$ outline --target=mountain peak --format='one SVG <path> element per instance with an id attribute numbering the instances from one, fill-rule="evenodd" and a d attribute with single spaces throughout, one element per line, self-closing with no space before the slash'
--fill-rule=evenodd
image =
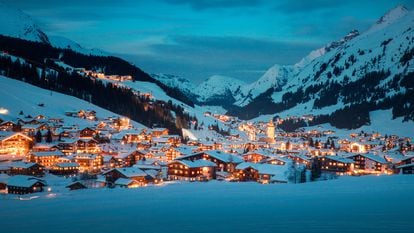
<path id="1" fill-rule="evenodd" d="M 389 22 L 402 17 L 403 16 L 404 16 L 409 12 L 407 8 L 403 5 L 400 5 L 390 10 L 385 14 L 377 20 L 376 24 L 381 24 Z"/>
<path id="2" fill-rule="evenodd" d="M 21 39 L 39 42 L 45 43 L 49 44 L 49 40 L 46 34 L 40 30 L 31 17 L 22 11 L 18 9 L 13 8 L 2 2 L 0 2 L 0 34 L 5 36 L 16 37 Z"/>
<path id="3" fill-rule="evenodd" d="M 401 5 L 398 6 L 390 10 L 378 19 L 376 23 L 368 30 L 368 32 L 372 32 L 380 30 L 386 27 L 391 24 L 392 24 L 399 19 L 405 16 L 409 13 L 409 11 L 405 6 Z"/>

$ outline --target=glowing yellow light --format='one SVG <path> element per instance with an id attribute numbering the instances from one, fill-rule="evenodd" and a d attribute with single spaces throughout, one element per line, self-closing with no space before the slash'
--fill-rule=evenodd
<path id="1" fill-rule="evenodd" d="M 2 108 L 1 106 L 0 110 L 0 114 L 5 115 L 9 113 L 9 110 L 5 108 Z"/>

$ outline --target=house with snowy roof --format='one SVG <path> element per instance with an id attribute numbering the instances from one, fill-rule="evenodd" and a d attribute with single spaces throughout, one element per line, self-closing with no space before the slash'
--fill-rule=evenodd
<path id="1" fill-rule="evenodd" d="M 144 171 L 136 167 L 129 167 L 125 168 L 115 168 L 105 172 L 103 174 L 105 177 L 106 182 L 111 185 L 116 183 L 117 180 L 121 178 L 131 180 L 138 182 L 141 186 L 148 183 L 153 182 L 153 178 Z M 124 179 L 122 182 L 126 182 Z"/>
<path id="2" fill-rule="evenodd" d="M 168 164 L 168 178 L 172 180 L 201 181 L 215 179 L 216 177 L 216 163 L 208 160 L 203 159 L 195 160 L 183 159 L 175 160 L 169 163 Z"/>
<path id="3" fill-rule="evenodd" d="M 354 171 L 354 160 L 347 158 L 339 156 L 322 156 L 318 157 L 315 157 L 313 161 L 313 166 L 317 167 L 322 172 L 333 173 L 338 175 L 342 175 L 349 174 Z"/>
<path id="4" fill-rule="evenodd" d="M 389 172 L 390 162 L 388 162 L 384 156 L 381 156 L 370 153 L 361 154 L 357 154 L 346 157 L 353 160 L 354 160 L 354 171 L 355 173 L 364 174 L 370 174 L 387 173 Z"/>
<path id="5" fill-rule="evenodd" d="M 49 168 L 51 167 L 58 162 L 59 158 L 64 157 L 64 155 L 60 150 L 56 150 L 54 151 L 47 151 L 31 152 L 29 155 L 28 160 L 31 162 L 37 163 L 45 167 Z"/>
<path id="6" fill-rule="evenodd" d="M 16 162 L 13 162 L 9 164 L 10 168 L 9 173 L 11 175 L 19 175 L 38 176 L 43 176 L 44 174 L 44 168 L 40 164 L 32 162 L 25 162 L 20 161 Z"/>
<path id="7" fill-rule="evenodd" d="M 236 180 L 241 181 L 254 181 L 262 183 L 288 183 L 289 167 L 286 165 L 281 165 L 265 164 L 246 162 L 244 162 L 237 165 L 234 172 L 233 171 L 233 176 Z"/>
<path id="8" fill-rule="evenodd" d="M 7 131 L 0 131 L 0 159 L 4 153 L 4 155 L 13 155 L 24 156 L 27 154 L 33 143 L 33 139 L 30 137 L 22 133 L 19 133 Z"/>
<path id="9" fill-rule="evenodd" d="M 231 173 L 232 172 L 233 172 L 236 165 L 243 162 L 243 159 L 237 155 L 229 154 L 219 150 L 208 150 L 210 151 L 206 151 L 198 152 L 193 154 L 182 156 L 176 159 L 177 160 L 188 160 L 192 161 L 201 160 L 207 160 L 212 162 L 216 164 L 217 168 L 217 171 L 222 171 Z"/>
<path id="10" fill-rule="evenodd" d="M 36 192 L 42 192 L 45 186 L 47 185 L 45 181 L 41 179 L 31 176 L 19 175 L 18 175 L 10 177 L 7 181 L 7 189 L 9 194 L 28 194 Z"/>

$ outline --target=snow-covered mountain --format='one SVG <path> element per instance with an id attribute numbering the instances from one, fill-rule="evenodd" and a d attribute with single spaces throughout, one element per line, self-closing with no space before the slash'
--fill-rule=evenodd
<path id="1" fill-rule="evenodd" d="M 195 96 L 195 93 L 196 85 L 195 85 L 187 79 L 179 76 L 167 74 L 151 74 L 151 77 L 172 88 L 176 88 L 188 96 L 191 97 Z"/>
<path id="2" fill-rule="evenodd" d="M 21 10 L 10 7 L 4 3 L 0 2 L 0 34 L 11 37 L 14 37 L 27 40 L 45 43 L 49 43 L 47 35 L 43 32 L 38 27 L 30 16 L 26 14 Z"/>
<path id="3" fill-rule="evenodd" d="M 281 116 L 311 114 L 318 115 L 325 114 L 332 114 L 346 107 L 351 111 L 361 112 L 374 110 L 379 108 L 386 109 L 393 108 L 394 117 L 403 116 L 410 120 L 409 112 L 413 108 L 407 95 L 411 89 L 411 78 L 406 76 L 413 71 L 414 39 L 414 12 L 406 10 L 402 5 L 385 14 L 368 30 L 360 35 L 355 30 L 341 40 L 330 44 L 321 49 L 315 51 L 295 65 L 298 70 L 294 75 L 287 78 L 286 84 L 282 87 L 253 100 L 242 108 L 232 113 L 244 117 L 255 117 L 259 112 L 268 114 L 275 113 Z M 356 106 L 360 106 L 364 104 L 368 105 L 359 111 Z"/>
<path id="4" fill-rule="evenodd" d="M 230 77 L 218 75 L 215 75 L 210 77 L 199 85 L 195 90 L 198 96 L 198 101 L 200 102 L 213 104 L 214 105 L 223 101 L 224 101 L 224 105 L 233 102 L 237 99 L 239 99 L 242 94 L 241 88 L 247 84 L 239 79 L 237 79 Z"/>
<path id="5" fill-rule="evenodd" d="M 104 56 L 109 56 L 106 53 L 98 49 L 88 49 L 83 47 L 79 44 L 76 42 L 64 37 L 58 36 L 48 36 L 50 43 L 53 47 L 64 49 L 69 49 L 76 52 L 87 55 Z"/>
<path id="6" fill-rule="evenodd" d="M 29 15 L 18 9 L 11 7 L 4 3 L 0 1 L 0 34 L 6 36 L 32 41 L 44 43 L 52 45 L 53 47 L 65 49 L 70 49 L 76 52 L 87 55 L 104 56 L 109 56 L 101 51 L 97 49 L 88 49 L 83 47 L 79 44 L 67 38 L 59 36 L 49 36 L 41 30 L 41 29 Z"/>

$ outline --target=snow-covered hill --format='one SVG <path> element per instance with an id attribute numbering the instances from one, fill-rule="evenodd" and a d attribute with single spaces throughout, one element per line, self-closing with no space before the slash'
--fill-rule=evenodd
<path id="1" fill-rule="evenodd" d="M 98 49 L 88 49 L 83 47 L 79 44 L 76 42 L 64 37 L 58 36 L 49 36 L 49 40 L 51 45 L 54 47 L 64 49 L 69 49 L 76 52 L 87 55 L 104 56 L 109 56 L 106 53 Z"/>
<path id="2" fill-rule="evenodd" d="M 187 79 L 175 75 L 165 74 L 151 74 L 151 77 L 170 87 L 179 89 L 181 91 L 185 94 L 190 97 L 195 96 L 195 92 L 196 86 L 191 82 Z"/>
<path id="3" fill-rule="evenodd" d="M 311 53 L 309 57 L 294 65 L 299 70 L 292 76 L 288 77 L 285 85 L 281 88 L 276 88 L 266 96 L 254 99 L 247 105 L 233 113 L 243 117 L 255 117 L 259 112 L 267 114 L 276 113 L 280 116 L 311 114 L 317 115 L 324 114 L 330 114 L 347 106 L 349 112 L 354 111 L 358 113 L 362 111 L 368 111 L 393 108 L 394 117 L 404 116 L 410 120 L 409 113 L 412 109 L 408 96 L 410 89 L 410 78 L 405 76 L 413 71 L 414 37 L 414 12 L 408 10 L 401 5 L 387 13 L 374 25 L 368 30 L 360 34 L 355 30 L 339 41 L 328 45 Z M 360 106 L 359 111 L 355 106 Z"/>
<path id="4" fill-rule="evenodd" d="M 219 75 L 215 75 L 210 77 L 199 85 L 196 89 L 196 92 L 199 96 L 199 102 L 215 102 L 223 100 L 227 100 L 230 98 L 238 99 L 238 96 L 242 94 L 241 88 L 247 84 L 240 80 L 233 78 Z"/>
<path id="5" fill-rule="evenodd" d="M 108 55 L 97 49 L 87 49 L 83 47 L 79 44 L 67 38 L 59 36 L 49 36 L 41 30 L 41 29 L 34 21 L 31 16 L 20 10 L 9 6 L 1 1 L 0 4 L 0 35 L 2 35 L 32 41 L 44 43 L 52 45 L 53 47 L 65 49 L 70 49 L 79 53 L 89 55 L 104 56 Z"/>
<path id="6" fill-rule="evenodd" d="M 10 7 L 4 3 L 0 1 L 0 34 L 11 37 L 14 37 L 27 40 L 45 43 L 49 43 L 47 35 L 39 29 L 40 28 L 36 25 L 31 17 L 20 10 Z"/>
<path id="7" fill-rule="evenodd" d="M 82 128 L 83 127 L 91 126 L 97 122 L 95 122 L 84 119 L 69 117 L 65 115 L 65 111 L 93 110 L 97 112 L 97 118 L 118 117 L 119 115 L 77 98 L 37 87 L 26 83 L 5 77 L 0 75 L 0 97 L 0 107 L 2 110 L 0 114 L 0 119 L 5 120 L 10 120 L 14 121 L 18 118 L 24 117 L 28 115 L 34 117 L 38 115 L 43 115 L 52 118 L 59 118 L 64 119 L 66 125 L 77 125 Z M 138 123 L 131 121 L 132 124 L 137 127 L 143 128 L 144 126 Z M 39 106 L 39 104 L 43 104 L 43 106 Z M 23 115 L 19 114 L 23 111 Z"/>

